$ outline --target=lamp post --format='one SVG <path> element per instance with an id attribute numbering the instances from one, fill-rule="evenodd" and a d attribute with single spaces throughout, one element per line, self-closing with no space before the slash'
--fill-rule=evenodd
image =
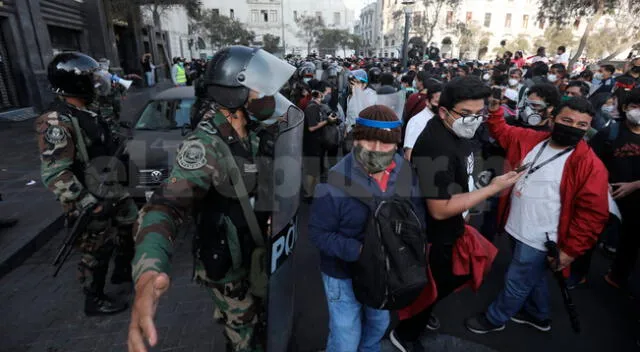
<path id="1" fill-rule="evenodd" d="M 284 9 L 285 11 L 284 4 L 284 0 L 281 0 L 281 16 L 280 16 L 282 23 L 282 29 L 281 27 L 282 35 L 283 57 L 286 56 L 286 51 L 285 32 L 285 24 L 284 20 L 285 16 Z"/>
<path id="2" fill-rule="evenodd" d="M 413 5 L 415 4 L 415 0 L 404 0 L 401 2 L 404 7 L 405 20 L 404 37 L 403 42 L 402 65 L 404 69 L 408 68 L 408 63 L 409 41 L 409 33 L 410 27 L 411 15 L 413 11 Z"/>

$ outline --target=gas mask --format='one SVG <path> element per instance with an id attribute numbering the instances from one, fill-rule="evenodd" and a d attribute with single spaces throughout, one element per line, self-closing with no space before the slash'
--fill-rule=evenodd
<path id="1" fill-rule="evenodd" d="M 540 111 L 533 108 L 531 103 L 527 100 L 525 103 L 524 109 L 520 111 L 520 117 L 523 122 L 528 125 L 532 126 L 536 126 L 540 124 L 545 118 Z M 542 105 L 541 103 L 536 105 L 540 105 L 540 109 L 544 110 L 546 108 L 546 104 Z"/>

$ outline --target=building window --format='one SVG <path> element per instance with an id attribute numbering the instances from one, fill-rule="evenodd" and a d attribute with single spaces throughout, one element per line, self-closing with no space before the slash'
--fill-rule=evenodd
<path id="1" fill-rule="evenodd" d="M 334 16 L 333 21 L 334 19 L 334 25 L 336 26 L 340 26 L 341 24 L 341 13 L 339 12 L 334 12 Z M 366 22 L 370 23 L 370 17 L 369 20 Z"/>
<path id="2" fill-rule="evenodd" d="M 297 21 L 298 21 L 298 12 L 294 10 L 293 12 L 294 20 Z"/>
<path id="3" fill-rule="evenodd" d="M 467 12 L 466 15 L 466 24 L 470 24 L 472 20 L 472 12 Z"/>
<path id="4" fill-rule="evenodd" d="M 322 14 L 321 12 L 317 12 L 315 14 L 317 19 L 319 20 L 317 21 L 322 21 Z"/>
<path id="5" fill-rule="evenodd" d="M 271 10 L 270 12 L 270 16 L 271 22 L 277 23 L 278 22 L 278 18 L 277 11 L 275 10 Z"/>
<path id="6" fill-rule="evenodd" d="M 219 9 L 212 9 L 212 11 L 217 17 L 219 14 Z"/>
<path id="7" fill-rule="evenodd" d="M 395 57 L 395 53 L 393 52 L 391 52 L 391 58 L 394 58 Z"/>
<path id="8" fill-rule="evenodd" d="M 530 15 L 523 15 L 523 26 L 522 24 L 523 29 L 527 29 L 528 28 L 529 16 Z"/>
<path id="9" fill-rule="evenodd" d="M 544 29 L 544 20 L 540 20 L 538 24 L 539 28 L 540 29 Z"/>
<path id="10" fill-rule="evenodd" d="M 48 26 L 48 30 L 52 47 L 55 54 L 64 51 L 81 51 L 80 40 L 81 32 L 61 27 L 53 26 Z"/>
<path id="11" fill-rule="evenodd" d="M 230 9 L 230 17 L 231 19 L 235 19 L 235 16 L 234 9 Z"/>
<path id="12" fill-rule="evenodd" d="M 251 13 L 251 22 L 255 23 L 259 22 L 259 11 L 257 10 L 252 10 Z"/>
<path id="13" fill-rule="evenodd" d="M 384 41 L 384 43 L 385 47 L 389 46 L 389 42 L 386 38 Z"/>
<path id="14" fill-rule="evenodd" d="M 490 27 L 491 25 L 491 20 L 492 14 L 490 13 L 485 13 L 484 26 L 486 27 Z"/>
<path id="15" fill-rule="evenodd" d="M 512 14 L 508 13 L 507 12 L 505 19 L 505 28 L 511 28 L 512 16 Z"/>
<path id="16" fill-rule="evenodd" d="M 268 10 L 262 10 L 260 11 L 262 22 L 269 22 Z"/>
<path id="17" fill-rule="evenodd" d="M 392 40 L 391 42 L 391 46 L 395 46 L 395 40 Z"/>
<path id="18" fill-rule="evenodd" d="M 446 21 L 446 25 L 447 27 L 451 27 L 453 24 L 453 18 L 454 12 L 452 11 L 447 11 Z"/>

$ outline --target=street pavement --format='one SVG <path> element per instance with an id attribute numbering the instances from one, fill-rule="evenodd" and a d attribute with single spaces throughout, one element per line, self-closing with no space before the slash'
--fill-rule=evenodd
<path id="1" fill-rule="evenodd" d="M 632 300 L 605 285 L 601 277 L 606 271 L 609 262 L 598 254 L 595 258 L 589 288 L 576 290 L 573 294 L 584 330 L 580 336 L 572 333 L 557 287 L 551 284 L 553 329 L 549 334 L 511 323 L 505 331 L 490 335 L 476 336 L 466 331 L 461 323 L 468 316 L 483 309 L 495 296 L 501 287 L 504 273 L 509 259 L 508 242 L 503 238 L 498 240 L 501 252 L 486 283 L 477 294 L 467 291 L 451 296 L 435 309 L 443 325 L 439 333 L 424 336 L 423 344 L 433 351 L 636 351 Z M 60 233 L 23 264 L 0 280 L 0 352 L 124 351 L 129 317 L 128 313 L 106 318 L 86 318 L 82 313 L 82 295 L 74 277 L 77 254 L 68 261 L 58 279 L 51 278 L 52 269 L 50 262 L 65 233 Z M 192 265 L 190 254 L 190 228 L 178 237 L 172 273 L 172 286 L 161 300 L 157 317 L 160 339 L 159 345 L 151 351 L 224 351 L 224 342 L 220 327 L 212 321 L 213 306 L 207 293 L 190 280 Z M 307 206 L 301 209 L 301 230 L 294 255 L 297 289 L 295 300 L 296 319 L 293 345 L 294 351 L 318 351 L 324 349 L 327 332 L 327 311 L 319 270 L 318 254 L 307 238 L 306 230 Z M 126 296 L 129 289 L 125 286 L 109 286 L 108 292 Z M 394 351 L 389 342 L 385 340 L 382 351 Z"/>

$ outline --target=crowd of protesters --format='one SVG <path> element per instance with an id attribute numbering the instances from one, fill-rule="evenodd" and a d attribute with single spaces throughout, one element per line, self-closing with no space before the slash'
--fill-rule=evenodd
<path id="1" fill-rule="evenodd" d="M 327 351 L 377 351 L 395 313 L 401 321 L 390 329 L 389 339 L 399 351 L 425 351 L 418 338 L 426 330 L 437 330 L 441 324 L 433 312 L 434 305 L 467 284 L 477 291 L 498 250 L 492 243 L 497 235 L 505 234 L 512 243 L 512 256 L 502 290 L 484 312 L 469 317 L 464 323 L 470 333 L 485 334 L 503 330 L 509 321 L 545 332 L 551 331 L 548 271 L 563 271 L 569 290 L 586 284 L 592 253 L 599 247 L 613 259 L 610 272 L 603 278 L 611 286 L 627 294 L 640 245 L 634 213 L 640 202 L 640 58 L 629 59 L 623 69 L 605 63 L 589 65 L 583 60 L 569 70 L 569 56 L 562 45 L 551 58 L 542 47 L 532 56 L 509 52 L 488 63 L 434 57 L 402 67 L 398 60 L 371 58 L 326 59 L 287 59 L 299 69 L 283 92 L 305 112 L 305 196 L 311 204 L 309 235 L 321 253 L 321 268 L 330 317 Z M 413 304 L 396 311 L 381 310 L 359 303 L 352 287 L 353 265 L 360 257 L 368 235 L 368 207 L 325 179 L 328 172 L 336 171 L 367 189 L 377 198 L 393 195 L 404 163 L 410 163 L 415 181 L 411 198 L 426 227 L 429 283 Z M 394 108 L 379 103 L 381 95 L 401 94 L 407 97 L 400 116 Z M 560 250 L 554 258 L 548 251 L 551 242 Z"/>

